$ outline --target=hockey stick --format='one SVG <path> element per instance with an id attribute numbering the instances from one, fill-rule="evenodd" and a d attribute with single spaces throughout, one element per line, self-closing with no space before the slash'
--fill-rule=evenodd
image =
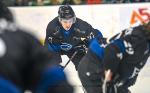
<path id="1" fill-rule="evenodd" d="M 110 70 L 109 69 L 106 73 L 105 79 L 104 79 L 102 87 L 102 93 L 107 93 L 107 78 L 108 78 L 110 74 Z"/>
<path id="2" fill-rule="evenodd" d="M 66 67 L 75 56 L 78 52 L 79 51 L 75 51 L 71 57 L 70 59 L 69 57 L 69 59 L 65 65 L 64 67 L 63 65 L 63 69 L 67 68 Z"/>

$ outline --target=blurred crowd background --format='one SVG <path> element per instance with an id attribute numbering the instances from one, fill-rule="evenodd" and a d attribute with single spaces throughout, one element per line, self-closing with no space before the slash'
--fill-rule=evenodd
<path id="1" fill-rule="evenodd" d="M 114 4 L 118 3 L 116 4 L 121 3 L 139 3 L 144 2 L 142 3 L 146 2 L 150 2 L 150 0 L 4 0 L 5 3 L 9 6 L 40 6 L 55 5 L 69 4 L 72 5 L 82 5 L 87 4 L 85 5 L 90 4 Z"/>

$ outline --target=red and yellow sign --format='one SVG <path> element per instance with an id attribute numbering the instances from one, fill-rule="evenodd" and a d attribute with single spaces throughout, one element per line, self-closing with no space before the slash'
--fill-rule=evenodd
<path id="1" fill-rule="evenodd" d="M 138 11 L 134 10 L 132 12 L 130 22 L 130 26 L 134 25 L 137 21 L 140 21 L 141 25 L 142 24 L 150 20 L 150 9 L 148 8 L 140 8 L 138 9 L 136 10 Z"/>

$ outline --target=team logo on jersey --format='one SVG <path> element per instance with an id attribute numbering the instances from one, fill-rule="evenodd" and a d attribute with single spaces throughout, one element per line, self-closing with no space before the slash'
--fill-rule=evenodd
<path id="1" fill-rule="evenodd" d="M 72 45 L 67 43 L 62 43 L 62 45 L 60 46 L 62 50 L 67 51 L 69 51 L 72 47 Z"/>

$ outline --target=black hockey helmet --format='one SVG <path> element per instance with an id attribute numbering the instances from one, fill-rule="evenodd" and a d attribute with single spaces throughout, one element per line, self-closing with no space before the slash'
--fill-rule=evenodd
<path id="1" fill-rule="evenodd" d="M 0 0 L 0 19 L 2 19 L 2 18 L 7 20 L 8 21 L 13 21 L 13 16 L 11 12 L 4 3 Z"/>
<path id="2" fill-rule="evenodd" d="M 73 18 L 74 19 L 74 23 L 76 18 L 76 17 L 74 12 L 71 6 L 67 5 L 62 5 L 61 7 L 60 5 L 58 12 L 58 16 L 60 20 L 63 19 L 67 20 Z"/>

